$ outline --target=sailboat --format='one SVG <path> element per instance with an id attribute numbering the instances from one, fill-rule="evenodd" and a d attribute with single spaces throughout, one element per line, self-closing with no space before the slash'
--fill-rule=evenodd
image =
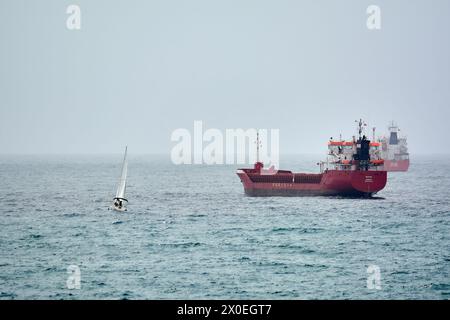
<path id="1" fill-rule="evenodd" d="M 116 195 L 113 199 L 113 205 L 112 209 L 121 212 L 127 211 L 126 205 L 128 201 L 125 197 L 126 186 L 127 170 L 127 147 L 126 147 L 123 161 L 121 174 L 116 193 Z"/>

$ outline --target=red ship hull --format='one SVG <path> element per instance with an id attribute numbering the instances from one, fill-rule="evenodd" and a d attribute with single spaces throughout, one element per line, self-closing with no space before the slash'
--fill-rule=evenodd
<path id="1" fill-rule="evenodd" d="M 384 163 L 384 170 L 388 171 L 389 172 L 404 172 L 408 171 L 410 162 L 409 163 L 409 159 L 404 159 L 406 160 L 385 160 Z"/>
<path id="2" fill-rule="evenodd" d="M 339 196 L 362 197 L 370 196 L 381 190 L 385 187 L 387 180 L 387 175 L 386 171 L 357 171 L 329 170 L 321 174 L 303 174 L 293 173 L 289 171 L 281 171 L 272 175 L 258 173 L 251 169 L 240 169 L 237 173 L 241 180 L 246 194 L 250 196 Z"/>

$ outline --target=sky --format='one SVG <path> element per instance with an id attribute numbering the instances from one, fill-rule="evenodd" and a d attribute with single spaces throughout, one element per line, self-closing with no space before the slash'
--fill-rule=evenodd
<path id="1" fill-rule="evenodd" d="M 0 0 L 0 154 L 78 154 L 121 153 L 125 144 L 131 153 L 168 153 L 175 144 L 170 138 L 173 131 L 181 127 L 193 131 L 194 120 L 202 120 L 205 128 L 229 129 L 248 128 L 279 129 L 281 153 L 325 153 L 328 137 L 351 137 L 355 130 L 354 120 L 362 118 L 380 134 L 386 131 L 389 122 L 394 119 L 408 139 L 410 152 L 418 154 L 450 153 L 446 140 L 450 108 L 450 0 L 389 0 L 327 0 L 149 0 L 69 0 Z M 81 8 L 81 30 L 68 30 L 66 8 L 73 3 Z M 381 30 L 369 30 L 366 25 L 368 5 L 377 4 L 381 10 Z"/>

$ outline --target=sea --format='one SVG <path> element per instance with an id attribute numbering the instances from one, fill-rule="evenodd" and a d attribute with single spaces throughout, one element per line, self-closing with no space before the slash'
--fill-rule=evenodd
<path id="1" fill-rule="evenodd" d="M 0 299 L 450 299 L 450 155 L 412 155 L 409 172 L 389 173 L 387 187 L 371 199 L 356 199 L 329 197 L 247 197 L 233 165 L 174 165 L 166 155 L 129 155 L 127 196 L 129 200 L 128 212 L 120 213 L 109 210 L 120 175 L 122 155 L 0 155 Z M 280 158 L 282 168 L 295 171 L 318 172 L 316 162 L 322 158 L 314 155 L 289 155 Z"/>

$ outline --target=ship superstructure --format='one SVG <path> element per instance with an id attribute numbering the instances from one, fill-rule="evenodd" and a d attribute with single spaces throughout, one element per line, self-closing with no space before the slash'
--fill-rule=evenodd
<path id="1" fill-rule="evenodd" d="M 389 135 L 381 138 L 380 140 L 381 146 L 381 155 L 385 161 L 385 171 L 408 171 L 410 162 L 406 137 L 398 135 L 400 130 L 397 125 L 393 122 L 391 122 L 388 128 L 389 132 Z"/>

